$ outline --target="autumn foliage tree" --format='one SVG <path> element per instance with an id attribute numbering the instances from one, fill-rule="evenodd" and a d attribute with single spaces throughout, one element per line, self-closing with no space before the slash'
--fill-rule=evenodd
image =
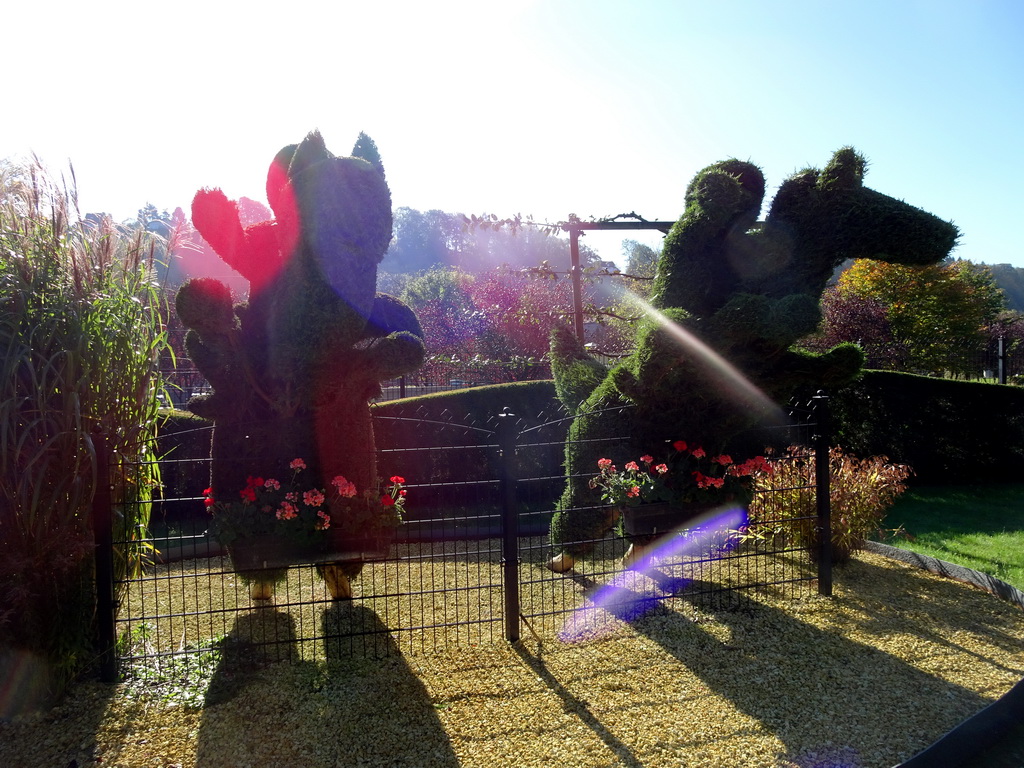
<path id="1" fill-rule="evenodd" d="M 507 269 L 492 269 L 476 274 L 455 268 L 435 268 L 412 278 L 406 284 L 401 298 L 417 311 L 430 355 L 420 373 L 426 378 L 444 379 L 448 374 L 463 376 L 467 367 L 487 368 L 486 380 L 501 381 L 549 375 L 546 364 L 551 328 L 572 311 L 571 288 L 567 280 L 546 280 Z"/>
<path id="2" fill-rule="evenodd" d="M 962 260 L 949 259 L 940 264 L 917 267 L 859 259 L 841 275 L 836 286 L 822 298 L 824 320 L 818 335 L 807 344 L 826 346 L 843 341 L 859 342 L 876 365 L 932 373 L 965 373 L 959 360 L 965 350 L 984 350 L 991 327 L 1003 309 L 1005 300 L 987 268 Z"/>

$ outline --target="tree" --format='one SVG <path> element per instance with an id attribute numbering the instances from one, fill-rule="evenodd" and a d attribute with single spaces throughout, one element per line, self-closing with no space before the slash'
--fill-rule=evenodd
<path id="1" fill-rule="evenodd" d="M 422 327 L 425 347 L 432 357 L 472 356 L 476 342 L 484 330 L 484 317 L 476 310 L 470 290 L 474 277 L 458 269 L 438 267 L 409 279 L 401 295 L 402 300 L 416 312 Z"/>
<path id="2" fill-rule="evenodd" d="M 626 259 L 626 267 L 625 272 L 634 277 L 654 278 L 659 253 L 649 246 L 632 239 L 624 239 L 622 243 L 622 252 Z"/>
<path id="3" fill-rule="evenodd" d="M 826 289 L 821 299 L 822 323 L 819 331 L 801 342 L 800 346 L 808 351 L 823 353 L 844 342 L 854 341 L 864 350 L 866 367 L 900 370 L 907 366 L 907 346 L 895 338 L 887 316 L 887 308 L 877 299 L 848 293 L 843 294 L 833 285 Z"/>
<path id="4" fill-rule="evenodd" d="M 571 311 L 572 303 L 569 282 L 562 280 L 546 280 L 505 269 L 494 269 L 475 275 L 456 268 L 436 268 L 409 280 L 401 298 L 415 310 L 422 324 L 425 343 L 429 353 L 436 357 L 485 360 L 506 362 L 518 358 L 540 359 L 548 353 L 551 328 Z"/>
<path id="5" fill-rule="evenodd" d="M 416 273 L 451 264 L 450 253 L 461 245 L 453 241 L 454 236 L 461 233 L 461 223 L 456 221 L 454 215 L 435 210 L 423 212 L 407 207 L 399 207 L 393 213 L 393 235 L 391 243 L 380 266 L 381 271 L 395 273 Z"/>
<path id="6" fill-rule="evenodd" d="M 147 202 L 143 207 L 139 209 L 135 219 L 126 221 L 122 224 L 129 230 L 137 228 L 154 233 L 167 239 L 172 229 L 172 214 L 166 209 L 160 210 L 152 202 Z"/>
<path id="7" fill-rule="evenodd" d="M 917 267 L 858 259 L 839 279 L 836 289 L 838 297 L 847 302 L 855 299 L 875 301 L 884 308 L 893 340 L 906 347 L 906 365 L 909 369 L 935 373 L 965 373 L 955 359 L 965 348 L 974 349 L 982 348 L 987 337 L 986 328 L 993 323 L 1004 306 L 1005 300 L 988 269 L 964 260 L 948 260 L 940 264 Z M 842 338 L 842 340 L 882 343 L 884 338 Z M 830 326 L 824 326 L 824 334 L 835 333 L 836 317 Z"/>
<path id="8" fill-rule="evenodd" d="M 571 262 L 569 241 L 552 233 L 552 227 L 518 224 L 512 225 L 491 215 L 469 217 L 437 210 L 422 211 L 402 206 L 394 211 L 394 233 L 389 249 L 380 267 L 381 271 L 392 273 L 417 273 L 437 267 L 456 267 L 472 274 L 480 274 L 501 266 L 524 269 L 545 265 L 546 270 L 567 273 Z M 581 243 L 580 257 L 581 267 L 614 267 L 610 263 L 602 262 L 592 249 Z"/>

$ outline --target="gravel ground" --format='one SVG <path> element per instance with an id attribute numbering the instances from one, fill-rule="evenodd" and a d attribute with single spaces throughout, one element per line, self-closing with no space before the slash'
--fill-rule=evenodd
<path id="1" fill-rule="evenodd" d="M 714 611 L 683 600 L 603 636 L 567 645 L 545 631 L 514 646 L 499 644 L 327 663 L 315 661 L 267 664 L 226 654 L 212 674 L 169 683 L 79 684 L 55 710 L 0 723 L 0 765 L 20 768 L 82 766 L 370 766 L 557 766 L 561 768 L 693 766 L 815 768 L 886 768 L 908 758 L 1007 691 L 1024 676 L 1024 612 L 982 591 L 873 554 L 863 553 L 836 574 L 833 598 L 780 599 L 758 594 L 738 608 Z M 370 611 L 357 601 L 345 610 Z"/>

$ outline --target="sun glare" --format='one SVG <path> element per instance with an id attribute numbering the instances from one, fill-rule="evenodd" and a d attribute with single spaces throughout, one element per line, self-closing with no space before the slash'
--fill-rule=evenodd
<path id="1" fill-rule="evenodd" d="M 681 353 L 698 362 L 710 375 L 719 386 L 719 392 L 724 394 L 737 405 L 762 415 L 762 424 L 767 425 L 781 425 L 787 422 L 782 408 L 745 377 L 739 370 L 687 329 L 674 322 L 641 297 L 626 289 L 619 289 L 618 297 L 627 301 L 666 330 L 679 345 Z"/>
<path id="2" fill-rule="evenodd" d="M 723 507 L 689 521 L 661 539 L 623 572 L 615 575 L 610 582 L 597 588 L 589 594 L 589 603 L 569 616 L 558 635 L 560 642 L 571 643 L 607 634 L 615 628 L 615 623 L 606 620 L 609 615 L 626 622 L 639 620 L 655 609 L 662 599 L 679 593 L 691 582 L 691 578 L 672 575 L 673 567 L 685 562 L 689 558 L 714 558 L 729 551 L 739 540 L 738 532 L 747 524 L 747 513 L 742 507 Z M 664 562 L 665 570 L 660 567 Z"/>

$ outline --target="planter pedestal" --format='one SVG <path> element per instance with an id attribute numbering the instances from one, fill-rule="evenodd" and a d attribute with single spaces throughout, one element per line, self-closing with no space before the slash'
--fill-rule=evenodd
<path id="1" fill-rule="evenodd" d="M 252 580 L 249 584 L 249 590 L 250 598 L 255 601 L 270 601 L 273 597 L 275 585 L 273 581 L 258 580 Z"/>
<path id="2" fill-rule="evenodd" d="M 717 505 L 706 503 L 692 502 L 680 504 L 665 502 L 657 502 L 621 508 L 623 531 L 628 538 L 659 537 L 672 532 L 677 529 L 685 527 L 687 523 L 715 509 Z"/>
<path id="3" fill-rule="evenodd" d="M 235 572 L 245 572 L 286 568 L 292 565 L 343 562 L 362 562 L 386 559 L 394 535 L 377 537 L 358 538 L 342 535 L 334 535 L 328 530 L 322 540 L 311 542 L 296 542 L 277 536 L 256 536 L 237 539 L 226 546 Z"/>
<path id="4" fill-rule="evenodd" d="M 687 523 L 700 517 L 713 510 L 717 505 L 693 502 L 681 504 L 673 504 L 666 501 L 621 508 L 623 533 L 631 543 L 621 562 L 624 567 L 642 569 L 650 563 L 650 558 L 656 551 L 656 541 L 669 535 L 678 529 L 685 528 Z"/>
<path id="5" fill-rule="evenodd" d="M 289 565 L 314 564 L 326 583 L 333 600 L 352 599 L 351 575 L 357 573 L 363 562 L 385 560 L 394 536 L 394 530 L 383 536 L 359 538 L 328 531 L 321 541 L 297 542 L 275 536 L 256 536 L 237 539 L 226 547 L 231 560 L 233 570 L 249 583 L 249 593 L 252 600 L 261 602 L 273 599 L 275 582 L 280 581 Z"/>

